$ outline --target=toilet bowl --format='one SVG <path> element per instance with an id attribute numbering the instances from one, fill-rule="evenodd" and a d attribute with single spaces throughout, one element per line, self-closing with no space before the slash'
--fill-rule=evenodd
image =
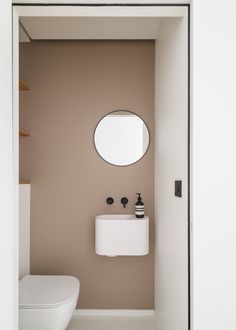
<path id="1" fill-rule="evenodd" d="M 79 294 L 80 286 L 79 280 L 71 276 L 49 276 L 27 275 L 19 282 L 19 330 L 65 330 L 70 321 L 76 306 Z"/>

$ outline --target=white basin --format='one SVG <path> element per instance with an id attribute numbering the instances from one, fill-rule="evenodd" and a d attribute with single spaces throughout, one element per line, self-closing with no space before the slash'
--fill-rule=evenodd
<path id="1" fill-rule="evenodd" d="M 136 216 L 131 214 L 129 215 L 100 215 L 95 217 L 95 246 L 96 254 L 104 256 L 114 257 L 115 256 L 138 256 L 147 255 L 149 252 L 149 216 L 139 219 L 135 217 Z"/>

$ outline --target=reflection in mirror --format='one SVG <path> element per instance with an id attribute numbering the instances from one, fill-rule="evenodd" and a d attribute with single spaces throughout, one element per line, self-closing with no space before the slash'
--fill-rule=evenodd
<path id="1" fill-rule="evenodd" d="M 115 111 L 110 113 L 101 119 L 96 128 L 94 136 L 94 141 L 97 151 L 102 158 L 113 165 L 123 166 L 133 164 L 143 157 L 147 150 L 149 145 L 149 131 L 144 121 L 137 115 L 131 112 L 122 110 L 123 111 Z"/>

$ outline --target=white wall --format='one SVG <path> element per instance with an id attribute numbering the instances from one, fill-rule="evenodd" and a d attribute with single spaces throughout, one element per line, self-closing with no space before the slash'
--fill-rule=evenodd
<path id="1" fill-rule="evenodd" d="M 194 278 L 193 289 L 193 304 L 194 330 L 236 330 L 236 194 L 235 190 L 236 184 L 236 51 L 235 37 L 236 25 L 236 4 L 235 0 L 222 1 L 218 0 L 198 0 L 195 4 L 193 14 L 194 29 L 193 68 L 194 79 L 193 90 L 193 208 L 193 274 Z"/>
<path id="2" fill-rule="evenodd" d="M 12 147 L 12 36 L 12 29 L 11 18 L 12 10 L 10 0 L 0 0 L 0 42 L 1 46 L 0 77 L 0 213 L 0 222 L 1 226 L 0 231 L 0 298 L 0 328 L 6 330 L 17 330 L 17 324 L 17 262 L 16 249 L 17 239 L 16 234 L 17 226 L 14 222 L 13 211 L 13 165 L 12 158 L 13 154 Z"/>
<path id="3" fill-rule="evenodd" d="M 30 273 L 30 184 L 20 184 L 19 191 L 19 279 L 23 279 L 22 278 Z"/>
<path id="4" fill-rule="evenodd" d="M 155 125 L 156 129 L 155 152 L 155 169 L 156 173 L 155 184 L 155 199 L 156 247 L 156 309 L 161 330 L 188 330 L 188 324 L 188 212 L 188 178 L 187 174 L 188 168 L 188 161 L 187 157 L 188 145 L 188 73 L 187 49 L 188 45 L 187 38 L 187 9 L 185 18 L 179 19 L 165 19 L 161 24 L 161 40 L 156 42 L 156 106 Z M 176 197 L 174 193 L 174 180 L 182 180 L 182 198 Z"/>

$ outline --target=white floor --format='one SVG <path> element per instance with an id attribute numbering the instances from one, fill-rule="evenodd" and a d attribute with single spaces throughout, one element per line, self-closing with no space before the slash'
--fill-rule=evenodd
<path id="1" fill-rule="evenodd" d="M 157 328 L 154 316 L 115 316 L 82 316 L 74 315 L 67 329 L 65 330 L 157 330 Z"/>

